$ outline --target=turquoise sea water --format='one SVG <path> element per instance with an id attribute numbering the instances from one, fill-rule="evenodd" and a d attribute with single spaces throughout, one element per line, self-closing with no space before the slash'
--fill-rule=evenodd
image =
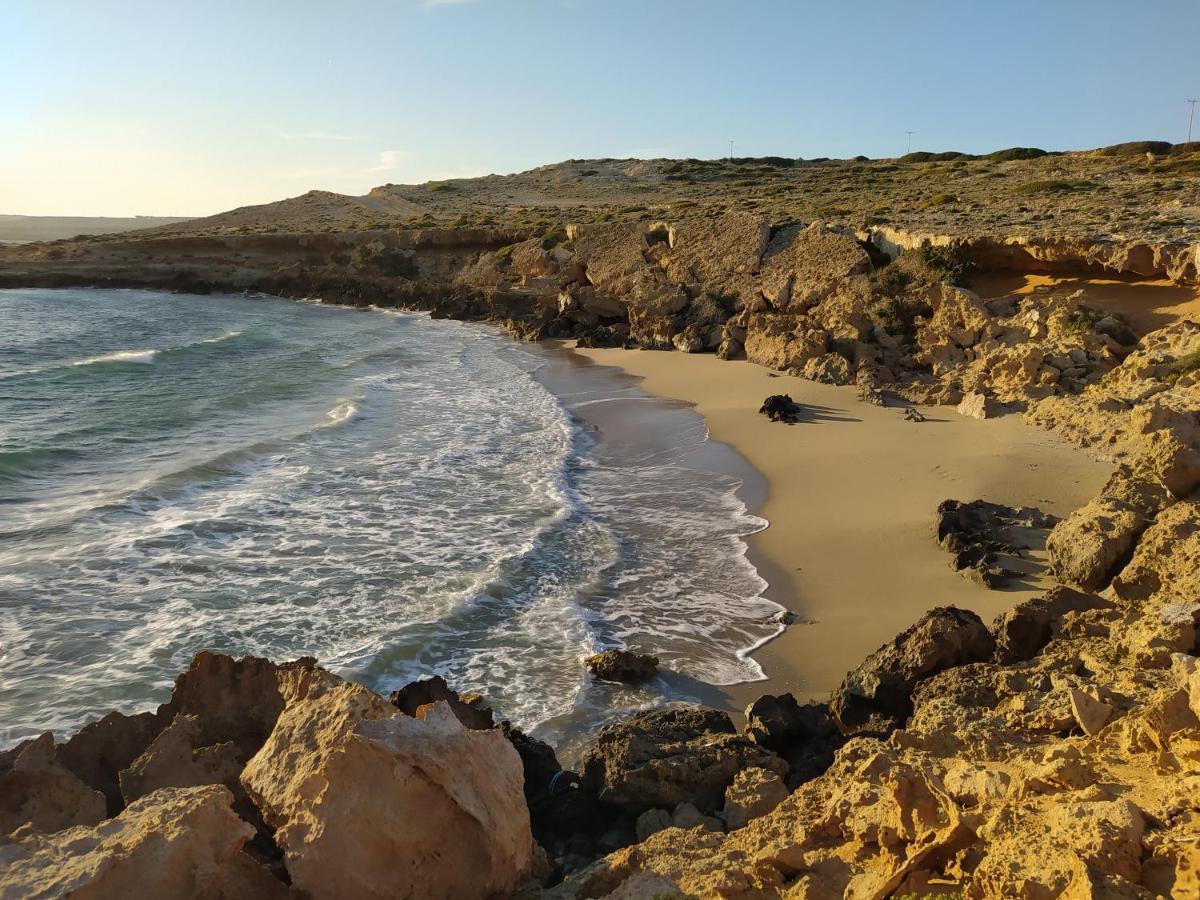
<path id="1" fill-rule="evenodd" d="M 745 651 L 778 631 L 777 607 L 760 596 L 765 585 L 745 559 L 744 537 L 763 526 L 736 497 L 737 479 L 697 467 L 706 436 L 695 415 L 657 441 L 639 441 L 636 429 L 613 441 L 579 423 L 588 404 L 645 402 L 627 388 L 590 383 L 572 395 L 555 396 L 536 375 L 546 360 L 485 328 L 413 315 L 343 309 L 256 296 L 196 296 L 110 290 L 8 290 L 0 294 L 0 741 L 7 744 L 49 728 L 63 734 L 110 709 L 139 710 L 165 700 L 172 678 L 200 648 L 286 659 L 305 654 L 383 691 L 436 671 L 461 688 L 482 690 L 501 714 L 550 736 L 604 718 L 615 710 L 688 694 L 691 681 L 724 684 L 762 676 Z M 580 665 L 587 653 L 619 644 L 655 652 L 673 673 L 638 692 L 593 685 Z"/>

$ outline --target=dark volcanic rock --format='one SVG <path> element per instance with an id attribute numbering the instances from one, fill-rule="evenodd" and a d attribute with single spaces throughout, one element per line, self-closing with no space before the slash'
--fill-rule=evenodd
<path id="1" fill-rule="evenodd" d="M 1110 602 L 1092 594 L 1082 593 L 1059 585 L 1043 596 L 1023 602 L 996 618 L 992 627 L 996 643 L 995 658 L 998 663 L 1005 664 L 1031 659 L 1041 651 L 1052 639 L 1056 623 L 1068 612 L 1080 612 L 1113 606 Z"/>
<path id="2" fill-rule="evenodd" d="M 583 789 L 595 793 L 601 801 L 636 814 L 655 807 L 671 809 L 683 802 L 691 802 L 702 811 L 710 813 L 721 806 L 724 792 L 739 770 L 754 766 L 785 775 L 788 766 L 774 753 L 737 734 L 728 714 L 713 709 L 677 707 L 640 713 L 602 728 L 582 758 Z"/>
<path id="3" fill-rule="evenodd" d="M 818 703 L 799 704 L 791 693 L 779 695 L 764 695 L 746 708 L 747 722 L 745 733 L 750 740 L 779 754 L 789 764 L 790 772 L 787 782 L 791 788 L 820 774 L 832 763 L 834 752 L 845 741 L 830 713 L 828 704 Z"/>
<path id="4" fill-rule="evenodd" d="M 623 650 L 609 650 L 589 657 L 586 662 L 587 668 L 597 677 L 603 680 L 630 683 L 640 683 L 654 676 L 657 671 L 658 659 L 652 655 L 638 654 Z"/>
<path id="5" fill-rule="evenodd" d="M 800 421 L 802 409 L 789 395 L 771 395 L 764 400 L 759 412 L 767 416 L 772 421 L 784 422 L 790 424 Z"/>
<path id="6" fill-rule="evenodd" d="M 444 679 L 436 675 L 429 678 L 415 681 L 389 695 L 389 701 L 408 715 L 416 717 L 419 708 L 428 704 L 443 701 L 449 705 L 461 724 L 467 728 L 475 730 L 487 730 L 495 726 L 491 709 L 478 704 L 465 702 L 458 693 L 448 687 Z"/>
<path id="7" fill-rule="evenodd" d="M 993 589 L 1000 587 L 1017 574 L 999 565 L 999 553 L 1020 557 L 1031 546 L 1028 538 L 1020 532 L 1050 528 L 1057 522 L 1056 518 L 1031 507 L 1014 508 L 979 500 L 964 503 L 954 500 L 946 500 L 938 506 L 935 528 L 938 543 L 951 554 L 951 567 L 985 587 Z"/>
<path id="8" fill-rule="evenodd" d="M 834 693 L 830 709 L 846 733 L 865 729 L 888 731 L 901 726 L 912 712 L 911 695 L 918 682 L 947 669 L 989 659 L 994 651 L 994 640 L 981 619 L 972 612 L 954 607 L 942 607 L 932 610 L 907 630 L 877 650 L 845 678 Z"/>

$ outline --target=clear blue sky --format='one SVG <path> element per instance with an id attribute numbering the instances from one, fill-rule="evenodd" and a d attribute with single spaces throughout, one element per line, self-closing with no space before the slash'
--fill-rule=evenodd
<path id="1" fill-rule="evenodd" d="M 36 214 L 202 214 L 298 194 L 312 187 L 360 193 L 375 184 L 519 170 L 575 156 L 721 156 L 733 137 L 737 155 L 890 156 L 905 152 L 905 130 L 914 130 L 913 149 L 983 151 L 1019 144 L 1068 150 L 1137 139 L 1184 140 L 1188 97 L 1200 96 L 1200 0 L 974 0 L 717 2 L 713 0 L 196 0 L 0 0 L 0 212 Z"/>

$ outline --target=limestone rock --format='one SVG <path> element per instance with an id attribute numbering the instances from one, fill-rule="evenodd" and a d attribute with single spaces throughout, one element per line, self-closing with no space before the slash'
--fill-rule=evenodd
<path id="1" fill-rule="evenodd" d="M 704 812 L 719 809 L 725 789 L 740 769 L 756 766 L 785 775 L 787 766 L 773 753 L 737 735 L 728 714 L 714 710 L 678 707 L 648 711 L 604 726 L 580 759 L 585 788 L 597 794 L 601 801 L 639 813 L 652 808 L 673 808 L 682 802 L 691 802 Z"/>
<path id="2" fill-rule="evenodd" d="M 162 787 L 188 787 L 212 784 L 238 785 L 238 776 L 242 768 L 236 745 L 232 741 L 206 747 L 202 745 L 202 728 L 197 716 L 180 714 L 161 732 L 144 752 L 119 775 L 122 794 L 127 805 Z"/>
<path id="3" fill-rule="evenodd" d="M 1136 537 L 1147 525 L 1146 516 L 1119 501 L 1099 497 L 1073 512 L 1053 529 L 1047 539 L 1047 552 L 1050 566 L 1059 580 L 1087 591 L 1094 591 L 1105 586 L 1113 575 L 1118 563 L 1128 554 Z"/>
<path id="4" fill-rule="evenodd" d="M 869 274 L 871 267 L 870 258 L 853 237 L 831 231 L 818 222 L 806 227 L 794 226 L 773 237 L 767 247 L 761 270 L 761 283 L 764 296 L 777 309 L 797 308 L 802 309 L 815 305 L 848 279 Z"/>
<path id="5" fill-rule="evenodd" d="M 1090 736 L 1097 734 L 1103 726 L 1107 723 L 1113 712 L 1114 708 L 1088 693 L 1071 687 L 1069 694 L 1072 712 L 1076 721 L 1083 732 Z"/>
<path id="6" fill-rule="evenodd" d="M 672 825 L 671 814 L 662 809 L 650 809 L 638 816 L 635 827 L 638 842 L 644 841 L 652 835 Z"/>
<path id="7" fill-rule="evenodd" d="M 789 794 L 786 786 L 777 773 L 757 768 L 749 768 L 738 773 L 726 791 L 724 811 L 726 826 L 731 830 L 744 827 L 750 820 L 767 814 L 780 804 Z"/>
<path id="8" fill-rule="evenodd" d="M 0 835 L 5 835 L 28 823 L 29 828 L 43 832 L 56 832 L 76 825 L 95 825 L 106 816 L 106 802 L 103 794 L 85 784 L 73 773 L 61 764 L 56 757 L 52 733 L 46 732 L 37 738 L 25 742 L 9 751 L 0 754 Z"/>
<path id="9" fill-rule="evenodd" d="M 846 385 L 851 383 L 853 379 L 850 363 L 842 356 L 836 353 L 830 353 L 807 360 L 801 372 L 804 378 L 822 383 L 836 385 Z"/>
<path id="10" fill-rule="evenodd" d="M 999 662 L 1010 663 L 1031 659 L 1049 643 L 1054 634 L 1055 626 L 1067 612 L 1081 612 L 1113 605 L 1094 595 L 1082 593 L 1058 585 L 1042 597 L 1022 602 L 1009 611 L 1000 615 L 993 624 L 992 631 L 996 641 L 996 657 Z"/>
<path id="11" fill-rule="evenodd" d="M 831 710 L 845 732 L 870 725 L 887 729 L 901 724 L 912 712 L 911 695 L 918 682 L 947 669 L 989 659 L 994 649 L 994 642 L 986 627 L 975 613 L 953 607 L 941 607 L 930 611 L 906 631 L 878 649 L 844 679 L 835 692 L 831 704 Z"/>
<path id="12" fill-rule="evenodd" d="M 1194 603 L 1200 598 L 1200 499 L 1178 502 L 1160 514 L 1154 523 L 1143 534 L 1129 563 L 1113 581 L 1112 588 L 1117 597 L 1126 602 L 1144 601 L 1152 596 L 1161 595 L 1163 599 Z"/>
<path id="13" fill-rule="evenodd" d="M 823 355 L 828 352 L 828 333 L 815 327 L 812 322 L 804 317 L 785 315 L 770 315 L 756 314 L 749 317 L 744 347 L 748 360 L 756 364 L 779 370 L 799 369 L 809 360 Z"/>
<path id="14" fill-rule="evenodd" d="M 0 898 L 71 897 L 118 900 L 134 897 L 274 898 L 291 896 L 289 889 L 240 850 L 255 831 L 232 812 L 230 791 L 218 785 L 162 789 L 136 801 L 113 819 L 93 827 L 77 826 L 46 837 L 24 828 L 12 836 L 12 842 L 0 845 Z"/>
<path id="15" fill-rule="evenodd" d="M 363 687 L 344 682 L 319 688 L 288 703 L 263 749 L 250 761 L 240 778 L 274 832 L 295 887 L 317 898 L 351 896 L 367 898 L 403 895 L 436 898 L 486 897 L 514 889 L 533 863 L 533 847 L 519 755 L 500 730 L 476 731 L 465 730 L 445 702 L 423 707 L 424 719 L 411 718 Z"/>
<path id="16" fill-rule="evenodd" d="M 638 654 L 623 650 L 610 650 L 589 657 L 586 662 L 587 668 L 600 680 L 630 683 L 640 683 L 654 676 L 657 671 L 658 659 L 652 655 Z"/>
<path id="17" fill-rule="evenodd" d="M 962 416 L 978 419 L 986 419 L 995 416 L 994 409 L 988 397 L 980 392 L 973 392 L 966 395 L 956 407 L 957 412 Z"/>

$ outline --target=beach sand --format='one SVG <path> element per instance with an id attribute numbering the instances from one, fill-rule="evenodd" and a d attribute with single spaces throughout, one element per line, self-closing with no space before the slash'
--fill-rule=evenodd
<path id="1" fill-rule="evenodd" d="M 751 557 L 770 586 L 767 596 L 796 613 L 798 621 L 755 653 L 769 680 L 720 689 L 709 701 L 737 711 L 763 693 L 792 692 L 799 699 L 826 699 L 845 673 L 931 608 L 951 604 L 977 611 L 986 621 L 1039 592 L 1046 579 L 1028 578 L 1004 590 L 988 591 L 948 568 L 949 555 L 936 544 L 932 531 L 936 506 L 945 499 L 984 499 L 1011 505 L 1032 505 L 1061 516 L 1086 502 L 1102 485 L 1112 467 L 1011 415 L 985 422 L 961 417 L 951 408 L 924 408 L 926 423 L 905 422 L 901 407 L 882 408 L 857 401 L 854 388 L 828 386 L 777 373 L 743 361 L 722 361 L 711 355 L 616 349 L 574 350 L 575 354 L 596 364 L 618 367 L 641 380 L 644 391 L 691 405 L 704 417 L 713 440 L 729 444 L 763 475 L 766 491 L 758 511 L 771 525 L 751 540 Z M 784 392 L 807 407 L 807 421 L 794 425 L 771 422 L 757 411 L 765 396 Z"/>

